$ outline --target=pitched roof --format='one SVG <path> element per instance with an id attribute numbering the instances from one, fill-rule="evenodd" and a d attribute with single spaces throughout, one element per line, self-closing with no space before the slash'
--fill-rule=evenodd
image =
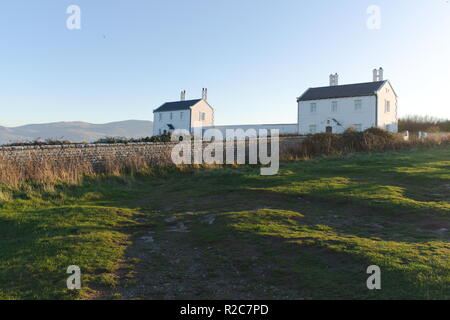
<path id="1" fill-rule="evenodd" d="M 344 85 L 313 88 L 308 89 L 302 96 L 298 98 L 298 101 L 306 101 L 313 100 L 328 99 L 350 97 L 367 96 L 374 95 L 388 80 L 383 81 L 363 83 Z"/>
<path id="2" fill-rule="evenodd" d="M 155 112 L 162 112 L 173 111 L 184 110 L 188 110 L 193 106 L 199 102 L 201 101 L 201 99 L 197 99 L 195 100 L 179 101 L 173 102 L 169 102 L 165 103 L 154 111 Z"/>

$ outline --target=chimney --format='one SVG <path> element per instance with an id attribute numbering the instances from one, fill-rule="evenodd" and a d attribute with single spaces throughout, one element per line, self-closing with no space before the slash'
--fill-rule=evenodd
<path id="1" fill-rule="evenodd" d="M 339 76 L 336 72 L 333 76 L 333 74 L 330 75 L 330 86 L 337 86 L 339 81 Z"/>
<path id="2" fill-rule="evenodd" d="M 181 95 L 180 99 L 181 101 L 185 101 L 186 97 L 186 92 L 184 89 L 182 92 L 181 90 Z"/>
<path id="3" fill-rule="evenodd" d="M 207 88 L 203 88 L 202 91 L 202 99 L 206 101 L 207 101 L 207 90 L 208 90 Z"/>
<path id="4" fill-rule="evenodd" d="M 379 81 L 383 81 L 384 79 L 384 71 L 382 67 L 381 66 L 378 70 L 376 69 L 373 70 L 373 81 L 375 82 Z"/>

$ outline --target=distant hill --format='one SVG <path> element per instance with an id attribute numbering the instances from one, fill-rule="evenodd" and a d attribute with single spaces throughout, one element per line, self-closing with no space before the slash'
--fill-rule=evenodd
<path id="1" fill-rule="evenodd" d="M 140 138 L 152 136 L 153 129 L 153 125 L 152 121 L 130 120 L 127 121 L 115 122 L 103 124 L 94 124 L 83 122 L 60 122 L 44 124 L 33 124 L 9 128 L 0 126 L 0 144 L 5 144 L 13 142 L 21 142 L 30 141 L 38 139 L 43 140 L 47 139 L 68 140 L 72 142 L 92 142 L 101 138 L 108 137 Z"/>

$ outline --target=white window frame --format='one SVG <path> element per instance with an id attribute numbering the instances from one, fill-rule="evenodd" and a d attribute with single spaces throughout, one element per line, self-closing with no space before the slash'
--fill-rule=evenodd
<path id="1" fill-rule="evenodd" d="M 310 113 L 317 113 L 317 103 L 310 103 Z"/>
<path id="2" fill-rule="evenodd" d="M 183 120 L 183 112 L 180 112 L 180 120 Z"/>
<path id="3" fill-rule="evenodd" d="M 206 119 L 206 113 L 203 112 L 199 112 L 199 121 L 205 121 Z"/>
<path id="4" fill-rule="evenodd" d="M 317 125 L 309 125 L 309 133 L 312 134 L 316 134 L 317 132 Z"/>
<path id="5" fill-rule="evenodd" d="M 338 111 L 338 101 L 332 101 L 331 110 L 332 113 L 337 113 Z"/>
<path id="6" fill-rule="evenodd" d="M 354 101 L 354 111 L 357 112 L 361 112 L 363 107 L 363 103 L 361 99 L 359 99 Z"/>
<path id="7" fill-rule="evenodd" d="M 385 100 L 385 113 L 390 113 L 391 109 L 390 101 L 389 100 Z"/>
<path id="8" fill-rule="evenodd" d="M 159 113 L 159 121 L 162 121 L 163 117 L 163 114 L 161 113 Z"/>

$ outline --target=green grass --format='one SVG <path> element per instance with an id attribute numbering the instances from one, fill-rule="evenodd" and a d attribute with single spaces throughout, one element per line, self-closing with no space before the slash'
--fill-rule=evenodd
<path id="1" fill-rule="evenodd" d="M 450 148 L 434 148 L 395 153 L 355 154 L 339 158 L 323 158 L 282 164 L 279 176 L 260 176 L 257 167 L 212 169 L 187 172 L 172 172 L 121 177 L 89 178 L 80 186 L 58 185 L 53 190 L 43 191 L 34 186 L 20 191 L 1 188 L 0 196 L 0 299 L 87 299 L 91 298 L 162 299 L 450 299 L 450 233 L 444 229 L 450 229 Z M 68 265 L 79 265 L 82 271 L 83 290 L 75 292 L 65 290 Z M 368 291 L 366 268 L 371 265 L 379 265 L 382 271 L 382 291 Z"/>

